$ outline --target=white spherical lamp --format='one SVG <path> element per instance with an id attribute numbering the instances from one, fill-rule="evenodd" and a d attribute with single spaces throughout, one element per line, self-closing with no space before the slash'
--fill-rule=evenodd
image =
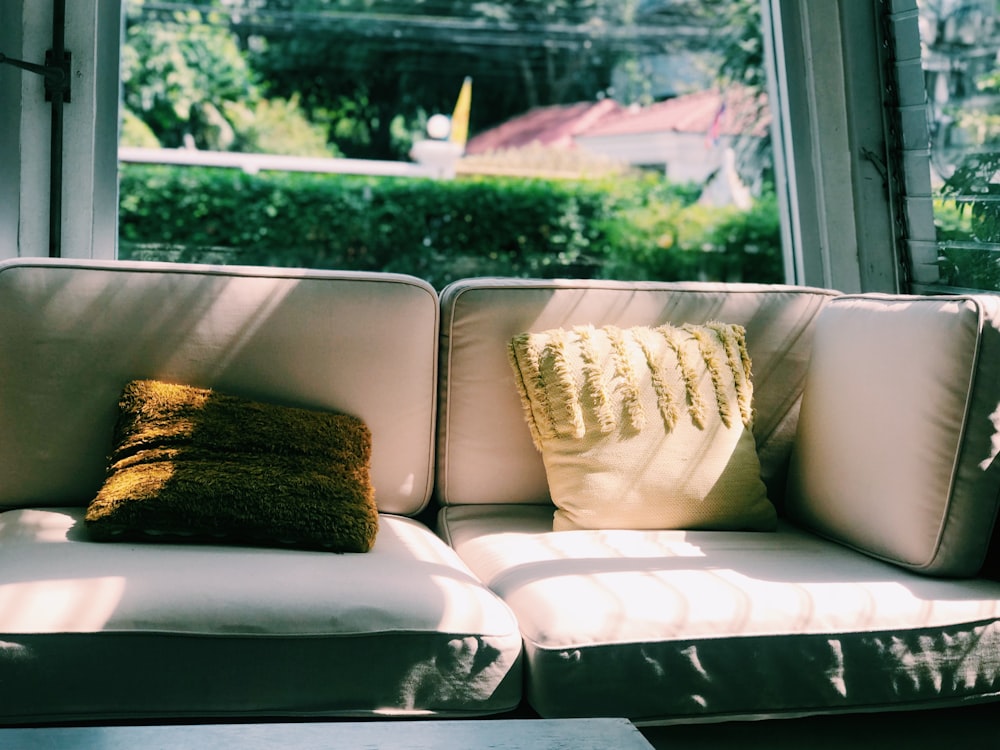
<path id="1" fill-rule="evenodd" d="M 443 114 L 435 114 L 428 119 L 426 129 L 430 138 L 438 140 L 443 140 L 449 136 L 451 129 L 451 121 L 449 117 Z"/>

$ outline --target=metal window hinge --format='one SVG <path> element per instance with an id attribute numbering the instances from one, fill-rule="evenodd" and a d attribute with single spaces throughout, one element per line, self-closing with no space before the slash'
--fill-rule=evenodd
<path id="1" fill-rule="evenodd" d="M 70 51 L 63 51 L 63 60 L 57 63 L 55 59 L 55 53 L 51 50 L 47 50 L 45 60 L 45 65 L 41 65 L 9 57 L 0 52 L 0 64 L 8 64 L 26 71 L 42 75 L 44 79 L 46 101 L 54 101 L 57 97 L 63 102 L 71 102 L 71 55 Z"/>

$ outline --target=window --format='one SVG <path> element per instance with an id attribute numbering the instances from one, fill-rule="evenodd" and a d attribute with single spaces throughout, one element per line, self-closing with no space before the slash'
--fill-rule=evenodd
<path id="1" fill-rule="evenodd" d="M 120 254 L 124 257 L 392 270 L 420 275 L 439 286 L 465 275 L 595 276 L 619 278 L 704 278 L 757 281 L 783 280 L 778 213 L 773 186 L 758 0 L 716 2 L 609 0 L 593 2 L 377 2 L 128 2 L 125 6 L 124 111 Z M 171 174 L 136 162 L 165 162 L 240 167 L 250 176 L 176 167 Z M 456 177 L 450 186 L 404 183 L 408 174 Z M 376 179 L 329 177 L 338 170 L 381 175 Z"/>
<path id="2" fill-rule="evenodd" d="M 893 291 L 912 279 L 932 286 L 912 269 L 929 250 L 937 274 L 937 238 L 913 237 L 915 207 L 930 194 L 903 169 L 888 126 L 897 115 L 884 108 L 883 94 L 888 77 L 882 40 L 887 37 L 886 17 L 907 20 L 915 3 L 904 0 L 837 0 L 827 3 L 804 3 L 799 0 L 761 0 L 764 37 L 773 62 L 768 94 L 774 121 L 777 200 L 786 219 L 782 226 L 786 279 L 840 289 Z M 117 110 L 106 105 L 118 95 L 117 59 L 109 63 L 107 50 L 119 50 L 121 6 L 118 0 L 78 0 L 68 7 L 67 46 L 73 50 L 75 82 L 72 123 L 67 125 L 67 140 L 75 143 L 66 172 L 75 189 L 64 191 L 64 254 L 76 257 L 115 257 L 117 162 L 107 157 L 117 140 Z M 44 103 L 40 103 L 40 84 L 0 65 L 0 114 L 7 126 L 0 130 L 0 198 L 4 198 L 0 226 L 0 256 L 45 255 L 44 220 L 47 208 L 45 169 L 47 132 Z M 0 52 L 27 59 L 41 59 L 48 44 L 39 32 L 50 22 L 48 3 L 18 0 L 0 5 Z M 458 86 L 450 84 L 447 104 L 434 102 L 426 106 L 427 113 L 451 110 Z M 890 200 L 886 186 L 906 186 L 909 203 Z M 900 225 L 911 233 L 905 251 L 896 251 Z M 667 9 L 672 3 L 642 2 L 635 7 Z M 918 105 L 903 103 L 912 120 Z M 485 88 L 474 81 L 474 102 Z"/>

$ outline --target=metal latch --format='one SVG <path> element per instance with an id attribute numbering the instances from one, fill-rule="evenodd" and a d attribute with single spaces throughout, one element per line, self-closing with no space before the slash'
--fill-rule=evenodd
<path id="1" fill-rule="evenodd" d="M 0 52 L 0 64 L 8 64 L 26 71 L 42 75 L 45 82 L 45 95 L 46 101 L 52 101 L 57 97 L 67 103 L 71 101 L 71 55 L 70 51 L 64 51 L 62 61 L 57 64 L 55 60 L 55 53 L 51 50 L 46 52 L 45 64 L 41 65 L 9 57 Z"/>

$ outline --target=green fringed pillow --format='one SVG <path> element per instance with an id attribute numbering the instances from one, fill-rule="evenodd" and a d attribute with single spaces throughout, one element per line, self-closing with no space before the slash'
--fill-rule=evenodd
<path id="1" fill-rule="evenodd" d="M 751 428 L 753 394 L 750 363 L 743 327 L 713 322 L 701 325 L 620 328 L 587 326 L 522 334 L 511 340 L 508 351 L 532 436 L 542 456 L 552 500 L 556 506 L 553 529 L 671 529 L 774 530 L 777 516 L 766 494 Z"/>
<path id="2" fill-rule="evenodd" d="M 86 512 L 85 523 L 93 540 L 194 541 L 293 547 L 341 552 L 367 552 L 373 545 L 378 527 L 378 514 L 370 478 L 371 434 L 364 422 L 353 416 L 261 403 L 196 387 L 137 379 L 123 389 L 106 480 Z"/>

